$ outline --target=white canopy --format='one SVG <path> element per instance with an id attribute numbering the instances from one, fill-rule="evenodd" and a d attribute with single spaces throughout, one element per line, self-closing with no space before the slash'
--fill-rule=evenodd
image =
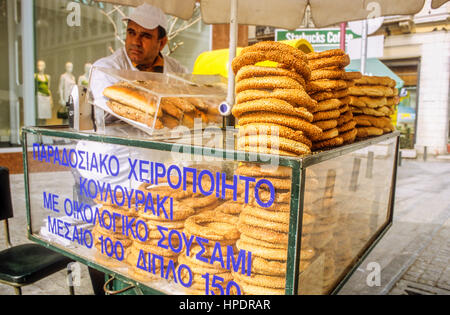
<path id="1" fill-rule="evenodd" d="M 405 15 L 412 15 L 418 13 L 424 6 L 426 0 L 299 0 L 238 0 L 237 19 L 238 24 L 255 25 L 262 25 L 288 29 L 294 29 L 298 27 L 303 19 L 306 7 L 310 4 L 313 22 L 317 28 L 350 21 L 361 20 L 376 16 Z M 201 13 L 203 21 L 208 24 L 221 24 L 230 22 L 231 0 L 103 0 L 95 0 L 109 3 L 133 6 L 137 6 L 145 2 L 159 7 L 168 14 L 184 19 L 188 19 L 192 16 L 196 2 L 200 2 Z M 432 0 L 432 8 L 439 7 L 449 0 Z"/>
<path id="2" fill-rule="evenodd" d="M 310 6 L 313 22 L 316 27 L 323 27 L 340 23 L 358 20 L 365 20 L 376 17 L 396 15 L 413 15 L 421 11 L 426 0 L 304 0 L 95 0 L 109 3 L 132 6 L 137 6 L 144 3 L 148 3 L 161 8 L 166 13 L 184 19 L 189 19 L 193 14 L 196 3 L 199 2 L 203 21 L 208 24 L 230 24 L 229 60 L 234 59 L 236 52 L 237 24 L 252 25 L 261 25 L 287 29 L 296 29 L 301 23 L 304 17 L 306 6 Z M 227 103 L 231 106 L 234 102 L 234 77 L 229 62 L 228 90 Z M 450 0 L 432 0 L 432 8 L 437 8 Z"/>

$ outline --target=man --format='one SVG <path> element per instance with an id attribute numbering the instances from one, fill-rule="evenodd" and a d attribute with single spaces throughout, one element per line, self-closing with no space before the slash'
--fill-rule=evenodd
<path id="1" fill-rule="evenodd" d="M 92 72 L 90 82 L 90 87 L 96 104 L 102 106 L 106 106 L 106 99 L 102 93 L 105 88 L 117 82 L 117 78 L 115 78 L 95 69 L 97 67 L 121 70 L 140 71 L 164 73 L 183 73 L 187 72 L 186 68 L 179 64 L 175 59 L 162 55 L 161 52 L 167 43 L 167 20 L 162 10 L 148 4 L 144 4 L 137 7 L 130 16 L 123 19 L 127 21 L 127 32 L 124 47 L 119 49 L 110 56 L 100 59 L 93 64 Z M 107 153 L 113 152 L 121 161 L 126 161 L 126 158 L 132 155 L 128 147 L 123 147 L 104 144 L 92 143 L 88 143 L 80 141 L 77 146 L 79 150 Z M 81 175 L 82 177 L 96 179 L 114 184 L 126 185 L 127 177 L 129 170 L 125 167 L 127 163 L 121 163 L 121 174 L 112 178 L 98 178 L 93 174 L 88 172 L 80 171 L 81 174 L 76 174 L 75 179 Z M 104 274 L 90 267 L 89 272 L 95 295 L 103 294 Z M 105 120 L 106 124 L 112 122 L 116 119 L 110 115 L 106 115 Z M 135 150 L 134 154 L 139 154 L 139 150 Z"/>
<path id="2" fill-rule="evenodd" d="M 95 67 L 116 69 L 121 70 L 143 71 L 165 73 L 184 73 L 188 71 L 174 59 L 170 57 L 161 55 L 161 52 L 167 43 L 167 20 L 161 9 L 148 4 L 144 4 L 135 8 L 132 14 L 128 17 L 122 18 L 127 22 L 127 33 L 124 47 L 119 49 L 112 55 L 101 59 L 95 62 L 90 84 L 94 99 L 102 105 L 106 101 L 102 94 L 104 88 L 116 83 L 117 79 L 113 78 L 95 70 Z"/>

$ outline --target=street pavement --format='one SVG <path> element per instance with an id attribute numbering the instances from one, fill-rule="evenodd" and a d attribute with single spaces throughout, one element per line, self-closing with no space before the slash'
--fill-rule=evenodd
<path id="1" fill-rule="evenodd" d="M 450 294 L 450 162 L 434 160 L 422 161 L 404 159 L 398 173 L 393 225 L 340 290 L 339 294 L 363 295 L 372 294 Z M 26 218 L 23 174 L 11 175 L 11 187 L 15 217 L 10 220 L 11 240 L 14 245 L 30 242 L 26 236 Z M 23 295 L 40 295 L 69 294 L 65 269 L 42 280 L 23 288 Z M 92 295 L 93 291 L 90 282 L 87 267 L 80 264 L 81 278 L 75 289 L 75 294 Z M 13 288 L 0 283 L 0 295 L 14 294 Z M 371 281 L 378 276 L 373 274 L 373 262 L 380 266 L 378 281 Z M 0 250 L 6 249 L 3 231 L 0 236 Z"/>

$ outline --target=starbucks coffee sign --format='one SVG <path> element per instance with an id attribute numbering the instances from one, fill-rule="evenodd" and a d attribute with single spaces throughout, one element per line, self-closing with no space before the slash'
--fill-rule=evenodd
<path id="1" fill-rule="evenodd" d="M 311 43 L 315 51 L 321 51 L 338 48 L 340 47 L 340 28 L 330 28 L 328 29 L 303 29 L 291 30 L 275 29 L 275 41 L 304 39 Z M 353 32 L 347 28 L 346 33 L 346 44 L 348 44 L 350 40 L 362 37 Z"/>

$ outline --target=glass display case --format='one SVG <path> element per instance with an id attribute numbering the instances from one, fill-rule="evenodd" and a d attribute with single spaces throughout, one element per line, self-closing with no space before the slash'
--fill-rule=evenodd
<path id="1" fill-rule="evenodd" d="M 202 129 L 208 126 L 222 126 L 223 120 L 220 105 L 226 100 L 226 82 L 224 77 L 209 75 L 199 75 L 176 73 L 157 73 L 138 71 L 131 71 L 93 67 L 90 77 L 88 103 L 94 105 L 95 125 L 103 131 L 105 124 L 120 120 L 150 135 L 157 134 L 166 134 L 175 128 Z"/>
<path id="2" fill-rule="evenodd" d="M 386 134 L 349 145 L 297 158 L 235 151 L 236 129 L 212 127 L 173 136 L 143 135 L 129 125 L 107 126 L 104 133 L 76 132 L 67 128 L 47 128 L 29 127 L 23 129 L 23 142 L 29 238 L 54 250 L 107 274 L 118 292 L 157 294 L 335 294 L 392 223 L 399 138 L 399 133 Z"/>

